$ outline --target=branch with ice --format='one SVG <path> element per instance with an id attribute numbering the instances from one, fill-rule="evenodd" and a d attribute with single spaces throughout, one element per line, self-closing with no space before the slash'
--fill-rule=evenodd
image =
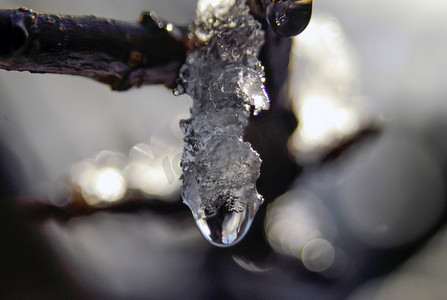
<path id="1" fill-rule="evenodd" d="M 177 94 L 186 93 L 194 99 L 190 119 L 184 120 L 180 124 L 184 134 L 184 151 L 182 160 L 183 176 L 183 200 L 190 208 L 202 233 L 208 241 L 219 246 L 230 246 L 238 242 L 246 233 L 262 200 L 256 189 L 256 182 L 259 176 L 261 161 L 258 154 L 252 149 L 250 144 L 241 140 L 251 112 L 256 114 L 269 107 L 269 100 L 264 87 L 264 74 L 262 65 L 257 58 L 264 40 L 264 34 L 259 23 L 251 16 L 244 0 L 229 0 L 213 1 L 199 0 L 197 10 L 197 15 L 191 28 L 191 39 L 197 48 L 188 55 L 185 64 L 181 70 Z"/>

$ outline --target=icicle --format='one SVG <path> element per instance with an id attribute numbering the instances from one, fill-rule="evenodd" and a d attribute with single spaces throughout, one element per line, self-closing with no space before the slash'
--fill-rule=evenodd
<path id="1" fill-rule="evenodd" d="M 182 159 L 183 179 L 183 200 L 190 208 L 201 231 L 207 240 L 216 246 L 230 246 L 240 241 L 247 231 L 263 198 L 256 191 L 256 181 L 259 176 L 261 161 L 258 154 L 252 149 L 250 144 L 242 139 L 251 111 L 255 114 L 269 107 L 269 101 L 263 84 L 264 76 L 263 68 L 257 58 L 264 39 L 264 34 L 259 23 L 251 16 L 243 0 L 200 0 L 198 4 L 197 15 L 192 26 L 193 40 L 199 47 L 188 55 L 186 63 L 182 68 L 177 93 L 185 92 L 193 98 L 193 105 L 190 119 L 182 120 L 180 125 L 184 134 L 184 151 Z"/>

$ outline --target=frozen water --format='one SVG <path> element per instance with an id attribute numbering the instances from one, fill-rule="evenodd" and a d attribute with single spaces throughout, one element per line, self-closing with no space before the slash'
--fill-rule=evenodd
<path id="1" fill-rule="evenodd" d="M 181 71 L 177 93 L 185 92 L 193 98 L 193 105 L 190 119 L 182 120 L 180 124 L 184 134 L 184 151 L 182 159 L 183 179 L 183 200 L 190 208 L 202 233 L 209 242 L 219 246 L 230 246 L 238 242 L 246 233 L 262 200 L 256 189 L 256 181 L 259 176 L 261 161 L 258 154 L 252 149 L 250 144 L 241 140 L 251 112 L 255 114 L 269 107 L 269 101 L 263 84 L 264 78 L 263 68 L 257 58 L 264 39 L 264 34 L 259 23 L 253 18 L 242 0 L 228 0 L 214 1 L 207 0 L 198 2 L 197 15 L 191 28 L 191 37 L 197 48 L 189 54 Z"/>

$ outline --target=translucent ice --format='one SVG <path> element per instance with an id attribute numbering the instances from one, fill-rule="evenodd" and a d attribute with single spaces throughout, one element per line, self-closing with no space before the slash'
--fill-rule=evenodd
<path id="1" fill-rule="evenodd" d="M 197 48 L 188 55 L 185 65 L 181 69 L 178 92 L 185 92 L 193 98 L 193 105 L 190 119 L 182 120 L 180 124 L 184 134 L 184 151 L 182 159 L 183 179 L 183 200 L 190 208 L 202 233 L 209 242 L 218 246 L 230 246 L 238 242 L 246 233 L 262 200 L 256 189 L 256 181 L 259 176 L 261 160 L 248 142 L 244 142 L 242 138 L 251 110 L 255 114 L 269 107 L 269 101 L 263 84 L 264 78 L 263 68 L 257 58 L 264 39 L 264 34 L 259 23 L 251 16 L 243 0 L 200 0 L 198 4 L 197 15 L 191 28 L 192 40 Z"/>

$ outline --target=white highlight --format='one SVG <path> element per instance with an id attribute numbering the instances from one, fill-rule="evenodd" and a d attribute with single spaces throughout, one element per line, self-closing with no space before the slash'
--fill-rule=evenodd
<path id="1" fill-rule="evenodd" d="M 123 176 L 120 171 L 114 168 L 102 168 L 104 169 L 99 169 L 93 174 L 91 182 L 92 190 L 96 196 L 100 199 L 105 202 L 114 202 L 120 200 L 124 195 L 127 189 L 126 182 Z"/>

